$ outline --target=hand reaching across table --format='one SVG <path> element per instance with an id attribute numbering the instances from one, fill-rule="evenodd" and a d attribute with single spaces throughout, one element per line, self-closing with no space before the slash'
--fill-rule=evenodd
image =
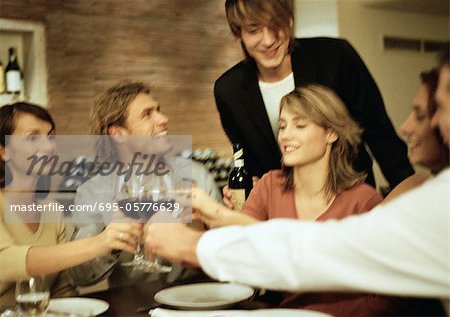
<path id="1" fill-rule="evenodd" d="M 192 203 L 194 219 L 199 219 L 209 227 L 212 228 L 230 225 L 246 225 L 258 222 L 258 220 L 241 212 L 232 210 L 212 199 L 207 193 L 200 189 L 194 187 L 192 197 Z"/>
<path id="2" fill-rule="evenodd" d="M 188 227 L 187 225 L 179 223 L 150 223 L 145 226 L 144 235 L 145 251 L 148 258 L 160 256 L 168 260 L 173 263 L 180 263 L 197 266 L 199 265 L 196 255 L 196 251 L 195 247 L 203 232 Z"/>
<path id="3" fill-rule="evenodd" d="M 197 260 L 195 247 L 204 231 L 195 230 L 184 224 L 178 223 L 149 223 L 145 226 L 144 235 L 145 246 L 147 258 L 158 255 L 163 257 L 171 262 L 180 263 L 197 266 L 199 265 Z M 237 224 L 250 224 L 258 221 L 251 217 L 236 211 L 231 210 L 217 202 L 201 189 L 197 188 L 192 188 L 192 207 L 194 211 L 194 217 L 201 220 L 210 227 Z"/>

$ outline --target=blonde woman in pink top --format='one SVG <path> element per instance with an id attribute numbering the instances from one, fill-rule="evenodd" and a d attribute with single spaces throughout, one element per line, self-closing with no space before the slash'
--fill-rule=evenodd
<path id="1" fill-rule="evenodd" d="M 362 132 L 357 124 L 350 116 L 341 100 L 330 89 L 316 85 L 310 85 L 306 87 L 299 88 L 282 98 L 280 108 L 278 142 L 282 155 L 282 170 L 275 170 L 265 174 L 255 187 L 243 208 L 243 212 L 259 220 L 265 220 L 275 218 L 296 218 L 304 220 L 316 220 L 339 219 L 352 214 L 357 214 L 370 210 L 383 199 L 372 187 L 363 183 L 365 175 L 354 170 L 352 165 L 353 159 L 356 154 Z"/>
<path id="2" fill-rule="evenodd" d="M 339 97 L 329 89 L 318 85 L 310 85 L 296 89 L 281 99 L 280 109 L 278 142 L 282 155 L 282 169 L 272 171 L 266 174 L 257 182 L 243 208 L 241 213 L 232 212 L 224 208 L 212 211 L 207 208 L 197 211 L 196 216 L 212 227 L 235 224 L 247 224 L 274 218 L 293 218 L 305 220 L 316 220 L 339 219 L 349 215 L 361 213 L 369 210 L 382 201 L 382 197 L 369 185 L 363 183 L 365 175 L 354 170 L 352 163 L 356 154 L 362 132 L 358 125 L 351 117 Z"/>
<path id="3" fill-rule="evenodd" d="M 243 208 L 241 213 L 217 206 L 213 208 L 207 207 L 205 196 L 205 206 L 196 211 L 196 216 L 212 227 L 236 224 L 247 224 L 275 218 L 291 218 L 315 221 L 323 221 L 331 219 L 339 219 L 368 211 L 381 202 L 382 198 L 373 187 L 364 183 L 365 175 L 355 170 L 352 164 L 361 138 L 362 130 L 350 116 L 344 105 L 337 95 L 329 89 L 318 85 L 309 85 L 296 89 L 282 98 L 280 108 L 278 142 L 282 155 L 282 169 L 270 171 L 257 182 Z M 336 316 L 369 316 L 398 314 L 404 307 L 403 301 L 397 298 L 364 294 L 328 293 L 284 293 L 280 307 L 293 307 L 320 311 Z M 196 190 L 195 195 L 204 195 Z"/>

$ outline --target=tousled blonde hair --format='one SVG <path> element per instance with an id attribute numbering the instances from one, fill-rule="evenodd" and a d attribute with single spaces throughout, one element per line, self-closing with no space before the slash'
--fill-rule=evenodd
<path id="1" fill-rule="evenodd" d="M 351 117 L 341 99 L 330 89 L 316 84 L 312 84 L 303 87 L 299 87 L 282 98 L 280 104 L 280 110 L 287 109 L 293 113 L 309 118 L 318 125 L 335 132 L 338 137 L 336 141 L 332 144 L 329 162 L 329 171 L 327 179 L 323 189 L 325 196 L 329 199 L 356 184 L 363 182 L 366 176 L 365 174 L 355 171 L 352 166 L 353 161 L 358 152 L 358 147 L 361 141 L 361 135 L 363 131 Z M 283 166 L 283 174 L 286 178 L 285 189 L 292 189 L 294 186 L 293 175 L 293 168 L 289 167 Z"/>
<path id="2" fill-rule="evenodd" d="M 106 90 L 106 91 L 96 98 L 91 109 L 90 118 L 91 134 L 102 136 L 109 135 L 109 129 L 112 125 L 125 127 L 126 120 L 128 116 L 128 106 L 136 97 L 140 93 L 150 94 L 151 89 L 150 86 L 142 82 L 123 81 Z M 117 158 L 115 146 L 111 139 L 104 137 L 99 137 L 96 143 L 96 150 L 97 154 L 101 159 L 108 160 L 114 160 Z"/>

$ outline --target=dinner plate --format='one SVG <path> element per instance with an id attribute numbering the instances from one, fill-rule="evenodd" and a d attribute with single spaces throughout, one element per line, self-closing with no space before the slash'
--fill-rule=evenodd
<path id="1" fill-rule="evenodd" d="M 58 312 L 66 314 L 66 313 L 70 314 L 86 316 L 95 316 L 100 314 L 108 310 L 109 306 L 107 302 L 102 300 L 96 299 L 77 297 L 67 298 L 51 299 L 49 305 L 48 310 L 50 313 L 54 313 Z"/>
<path id="2" fill-rule="evenodd" d="M 331 315 L 316 311 L 299 309 L 261 309 L 249 311 L 247 317 L 332 317 Z"/>
<path id="3" fill-rule="evenodd" d="M 154 299 L 159 303 L 180 309 L 193 310 L 216 309 L 224 308 L 249 298 L 253 295 L 254 289 L 248 286 L 229 283 L 198 283 L 196 284 L 184 285 L 172 287 L 162 290 L 155 294 Z"/>
<path id="4" fill-rule="evenodd" d="M 150 317 L 333 317 L 330 315 L 315 311 L 299 309 L 269 309 L 247 310 L 220 310 L 198 311 L 184 311 L 160 308 L 156 308 L 149 312 Z"/>

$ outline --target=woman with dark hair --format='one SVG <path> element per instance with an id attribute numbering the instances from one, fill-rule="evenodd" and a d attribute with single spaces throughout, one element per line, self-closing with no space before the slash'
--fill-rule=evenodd
<path id="1" fill-rule="evenodd" d="M 389 195 L 385 198 L 384 202 L 392 200 L 405 192 L 422 184 L 448 166 L 449 162 L 449 148 L 445 145 L 437 128 L 431 126 L 431 120 L 436 111 L 437 106 L 435 96 L 438 83 L 439 75 L 438 69 L 431 69 L 431 70 L 420 74 L 422 84 L 413 100 L 412 110 L 410 114 L 400 127 L 399 132 L 405 137 L 409 147 L 409 157 L 412 164 L 419 165 L 429 170 L 418 172 L 407 178 L 394 188 Z"/>
<path id="2" fill-rule="evenodd" d="M 41 212 L 36 208 L 33 212 L 13 209 L 13 206 L 30 206 L 47 205 L 52 202 L 36 193 L 42 189 L 40 182 L 47 177 L 48 170 L 44 169 L 38 173 L 26 171 L 30 163 L 26 160 L 32 155 L 53 155 L 55 150 L 54 132 L 55 124 L 49 113 L 44 108 L 28 103 L 21 102 L 0 107 L 0 120 L 1 142 L 0 146 L 1 168 L 0 209 L 0 305 L 11 306 L 14 302 L 14 287 L 17 280 L 33 276 L 46 275 L 53 294 L 61 292 L 61 284 L 56 282 L 59 272 L 97 257 L 105 255 L 116 249 L 134 253 L 136 239 L 141 236 L 141 229 L 138 223 L 112 223 L 101 233 L 94 237 L 72 242 L 66 242 L 66 228 L 62 214 Z"/>
<path id="3" fill-rule="evenodd" d="M 6 139 L 8 135 L 12 135 L 16 127 L 17 122 L 14 118 L 20 113 L 31 115 L 40 120 L 49 124 L 51 129 L 51 135 L 53 135 L 55 128 L 55 124 L 52 118 L 48 112 L 42 108 L 28 103 L 21 102 L 11 105 L 6 105 L 0 108 L 0 143 L 1 149 L 4 149 L 6 145 Z M 2 158 L 0 161 L 0 188 L 4 188 L 6 185 L 10 184 L 12 180 L 5 177 L 11 176 L 10 173 L 6 173 L 5 162 Z M 49 178 L 45 175 L 37 180 L 40 184 L 36 187 L 41 188 L 48 187 Z"/>

